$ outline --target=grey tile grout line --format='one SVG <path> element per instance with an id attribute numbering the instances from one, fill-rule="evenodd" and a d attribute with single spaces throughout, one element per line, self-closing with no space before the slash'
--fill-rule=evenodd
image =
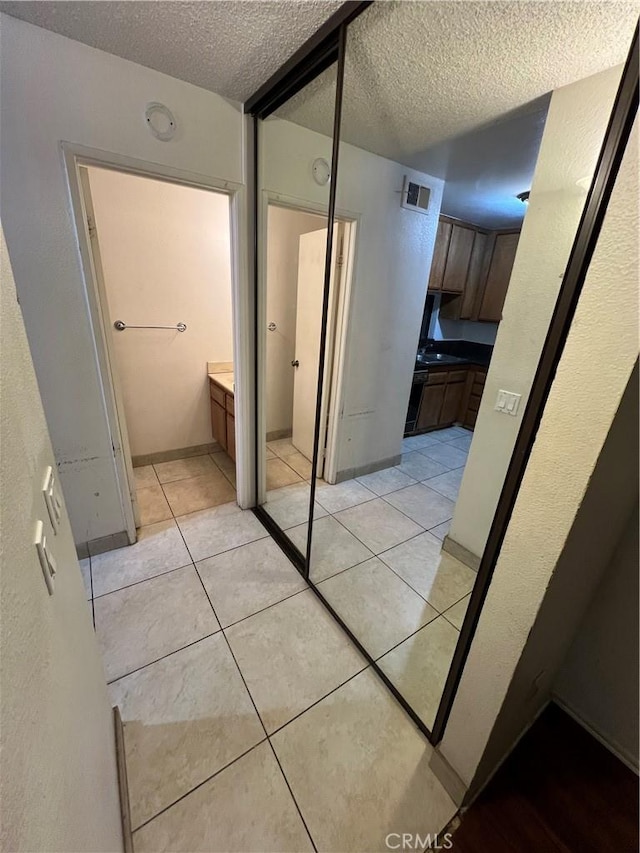
<path id="1" fill-rule="evenodd" d="M 120 675 L 116 678 L 107 681 L 107 687 L 144 669 L 158 663 L 175 654 L 193 646 L 202 641 L 210 638 L 222 632 L 222 628 L 220 626 L 217 630 L 203 636 L 165 654 L 127 672 Z"/>
<path id="2" fill-rule="evenodd" d="M 312 844 L 314 850 L 317 853 L 317 848 L 305 821 L 291 787 L 269 738 L 267 730 L 240 666 L 229 641 L 224 629 L 221 629 L 230 654 L 233 660 L 253 707 L 262 727 L 273 754 L 300 818 Z M 212 601 L 201 577 L 196 565 L 193 564 L 203 589 L 211 607 L 215 617 L 219 624 L 221 624 Z"/>
<path id="3" fill-rule="evenodd" d="M 198 783 L 187 792 L 183 794 L 132 830 L 134 834 L 148 825 L 186 798 L 222 773 L 235 763 L 243 758 L 259 746 L 269 742 L 266 736 L 254 744 L 242 753 L 217 770 L 205 779 Z"/>

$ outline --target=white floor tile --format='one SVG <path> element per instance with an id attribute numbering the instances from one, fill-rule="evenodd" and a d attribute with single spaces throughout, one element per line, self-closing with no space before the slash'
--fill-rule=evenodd
<path id="1" fill-rule="evenodd" d="M 402 472 L 399 468 L 395 467 L 379 471 L 357 478 L 358 482 L 379 496 L 382 496 L 410 485 L 415 484 L 416 480 Z"/>
<path id="2" fill-rule="evenodd" d="M 462 437 L 456 438 L 447 442 L 451 446 L 464 452 L 469 452 L 473 437 L 473 433 L 469 433 L 468 435 Z"/>
<path id="3" fill-rule="evenodd" d="M 448 443 L 442 442 L 439 445 L 425 448 L 419 452 L 428 458 L 438 463 L 448 469 L 453 469 L 465 466 L 467 459 L 467 453 L 450 446 Z"/>
<path id="4" fill-rule="evenodd" d="M 170 519 L 138 529 L 138 541 L 133 545 L 100 554 L 92 558 L 93 590 L 95 596 L 99 596 L 177 568 L 190 564 L 192 561 L 175 521 Z"/>
<path id="5" fill-rule="evenodd" d="M 133 470 L 135 487 L 136 489 L 159 485 L 159 482 L 154 469 L 153 465 L 147 465 L 134 468 Z"/>
<path id="6" fill-rule="evenodd" d="M 467 595 L 444 613 L 445 618 L 450 622 L 459 630 L 461 630 L 468 606 L 471 595 Z"/>
<path id="7" fill-rule="evenodd" d="M 442 543 L 429 533 L 424 533 L 381 554 L 381 559 L 434 607 L 441 614 L 472 589 L 477 577 L 476 573 L 449 554 L 441 551 Z"/>
<path id="8" fill-rule="evenodd" d="M 417 435 L 404 438 L 402 444 L 403 452 L 408 452 L 432 445 L 438 443 L 438 439 L 431 433 L 426 433 Z"/>
<path id="9" fill-rule="evenodd" d="M 276 440 L 267 443 L 267 448 L 271 450 L 277 456 L 284 459 L 288 456 L 299 452 L 297 448 L 293 444 L 290 437 Z"/>
<path id="10" fill-rule="evenodd" d="M 210 456 L 204 455 L 159 463 L 153 466 L 157 475 L 159 482 L 163 484 L 208 474 L 216 470 L 216 466 Z"/>
<path id="11" fill-rule="evenodd" d="M 424 528 L 429 529 L 443 522 L 452 517 L 454 506 L 453 502 L 439 493 L 430 489 L 426 485 L 418 484 L 385 496 L 384 500 L 392 506 L 396 508 Z"/>
<path id="12" fill-rule="evenodd" d="M 273 745 L 318 850 L 362 853 L 389 850 L 386 840 L 390 833 L 433 834 L 442 830 L 456 812 L 456 807 L 430 768 L 431 747 L 381 682 L 371 671 L 367 670 L 348 682 L 273 736 Z"/>
<path id="13" fill-rule="evenodd" d="M 197 563 L 197 569 L 209 596 L 221 625 L 225 627 L 308 587 L 305 581 L 273 539 L 264 538 Z"/>
<path id="14" fill-rule="evenodd" d="M 425 485 L 443 495 L 451 500 L 456 501 L 458 496 L 465 468 L 461 467 L 423 481 Z"/>
<path id="15" fill-rule="evenodd" d="M 376 659 L 438 615 L 437 611 L 428 604 L 401 579 L 375 556 L 369 561 L 349 569 L 317 585 L 320 591 L 373 658 Z"/>
<path id="16" fill-rule="evenodd" d="M 452 440 L 459 438 L 463 438 L 469 435 L 470 431 L 461 427 L 452 426 L 447 428 L 432 431 L 429 435 L 441 442 L 447 443 Z"/>
<path id="17" fill-rule="evenodd" d="M 418 481 L 444 473 L 448 470 L 445 466 L 436 461 L 425 456 L 419 451 L 413 451 L 408 453 L 403 453 L 401 465 L 397 466 L 397 470 L 413 479 Z M 439 447 L 439 443 L 434 443 L 434 447 Z"/>
<path id="18" fill-rule="evenodd" d="M 417 714 L 430 729 L 433 725 L 455 649 L 460 633 L 441 615 L 380 659 L 378 664 Z"/>
<path id="19" fill-rule="evenodd" d="M 366 662 L 360 655 L 330 614 L 309 589 L 226 629 L 226 634 L 235 657 L 267 731 L 271 733 L 366 666 Z"/>
<path id="20" fill-rule="evenodd" d="M 434 536 L 442 542 L 449 531 L 451 524 L 451 519 L 441 524 L 434 527 L 429 530 L 430 534 Z"/>
<path id="21" fill-rule="evenodd" d="M 95 627 L 108 681 L 114 680 L 219 630 L 219 626 L 194 567 L 188 566 L 94 599 Z"/>
<path id="22" fill-rule="evenodd" d="M 137 828 L 265 738 L 265 733 L 223 635 L 219 632 L 117 681 L 110 685 L 110 698 L 121 710 L 124 727 L 132 827 Z"/>
<path id="23" fill-rule="evenodd" d="M 367 548 L 332 516 L 327 516 L 314 521 L 312 541 L 312 556 L 310 568 L 310 577 L 316 583 L 352 566 L 370 559 L 374 554 Z M 308 523 L 287 531 L 288 535 L 302 553 L 306 553 Z"/>
<path id="24" fill-rule="evenodd" d="M 177 522 L 193 560 L 199 561 L 231 549 L 268 536 L 268 532 L 251 511 L 241 511 L 234 502 L 180 517 Z"/>
<path id="25" fill-rule="evenodd" d="M 310 508 L 310 484 L 303 482 L 268 492 L 264 507 L 273 520 L 284 530 L 299 525 L 308 521 Z M 316 502 L 314 513 L 314 518 L 319 518 L 327 515 L 326 510 Z"/>
<path id="26" fill-rule="evenodd" d="M 390 548 L 422 532 L 423 528 L 389 505 L 384 498 L 376 499 L 340 512 L 336 516 L 340 523 L 353 533 L 372 553 L 377 554 Z"/>
<path id="27" fill-rule="evenodd" d="M 135 853 L 250 853 L 310 853 L 313 849 L 301 818 L 269 744 L 263 742 L 134 834 Z"/>
<path id="28" fill-rule="evenodd" d="M 334 514 L 340 511 L 374 499 L 376 495 L 356 480 L 350 480 L 333 485 L 322 482 L 317 484 L 316 493 L 316 500 L 329 512 Z"/>

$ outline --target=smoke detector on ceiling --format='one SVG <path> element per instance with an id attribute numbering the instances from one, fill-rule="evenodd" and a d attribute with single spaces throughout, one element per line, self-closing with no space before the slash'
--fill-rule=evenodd
<path id="1" fill-rule="evenodd" d="M 408 176 L 405 176 L 404 181 L 401 199 L 401 204 L 403 208 L 426 214 L 429 210 L 430 196 L 431 192 L 430 188 L 410 180 Z"/>

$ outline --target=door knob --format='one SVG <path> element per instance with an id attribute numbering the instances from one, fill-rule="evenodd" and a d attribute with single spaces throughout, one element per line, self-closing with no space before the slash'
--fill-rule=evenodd
<path id="1" fill-rule="evenodd" d="M 296 359 L 296 360 L 291 361 L 291 365 L 296 368 L 299 367 L 299 360 Z"/>

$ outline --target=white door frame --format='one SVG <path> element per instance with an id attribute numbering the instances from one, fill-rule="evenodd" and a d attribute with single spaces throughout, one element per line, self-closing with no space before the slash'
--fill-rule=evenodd
<path id="1" fill-rule="evenodd" d="M 227 195 L 230 203 L 231 267 L 235 401 L 237 500 L 239 505 L 245 508 L 253 505 L 253 463 L 251 418 L 254 411 L 251 361 L 253 324 L 251 313 L 251 301 L 248 296 L 247 245 L 246 223 L 247 219 L 246 188 L 240 184 L 126 156 L 63 141 L 60 145 L 79 250 L 88 314 L 93 336 L 96 361 L 102 387 L 105 415 L 113 448 L 116 480 L 120 496 L 125 526 L 130 542 L 136 541 L 135 521 L 131 499 L 132 484 L 128 471 L 126 425 L 117 404 L 117 386 L 111 361 L 109 332 L 104 327 L 102 304 L 94 268 L 85 202 L 82 191 L 80 168 L 94 166 L 183 185 L 221 192 Z"/>
<path id="2" fill-rule="evenodd" d="M 338 457 L 338 443 L 342 410 L 344 374 L 355 265 L 357 235 L 361 214 L 341 208 L 335 207 L 335 219 L 347 224 L 348 244 L 347 258 L 339 286 L 333 354 L 333 362 L 330 374 L 330 386 L 324 388 L 324 394 L 331 394 L 329 410 L 324 468 L 324 480 L 334 484 L 337 473 Z M 266 298 L 268 211 L 270 205 L 327 217 L 326 205 L 264 189 L 260 195 L 258 230 L 259 255 L 257 259 L 259 296 L 256 308 L 257 318 L 257 331 L 256 342 L 259 370 L 256 379 L 258 390 L 258 437 L 266 435 L 266 401 L 264 395 L 266 384 Z M 259 471 L 266 472 L 266 443 L 258 441 Z M 266 483 L 263 477 L 258 486 L 258 504 L 266 500 Z"/>

